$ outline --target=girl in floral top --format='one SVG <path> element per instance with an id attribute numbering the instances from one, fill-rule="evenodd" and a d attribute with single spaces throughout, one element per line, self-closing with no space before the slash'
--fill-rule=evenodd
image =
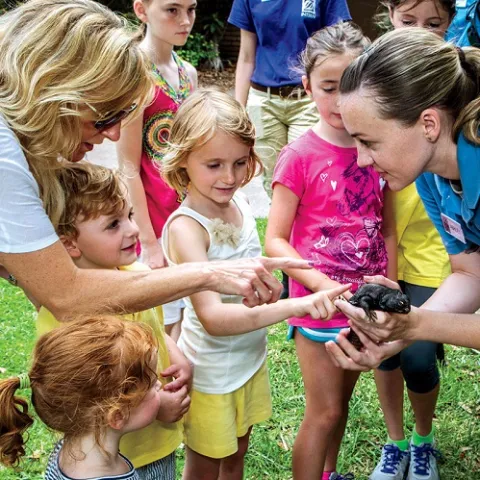
<path id="1" fill-rule="evenodd" d="M 152 72 L 156 84 L 152 102 L 144 110 L 143 115 L 138 116 L 122 129 L 122 135 L 118 145 L 119 162 L 126 174 L 131 198 L 135 211 L 136 220 L 139 226 L 142 255 L 141 260 L 151 268 L 161 268 L 166 265 L 159 242 L 163 226 L 168 217 L 179 205 L 177 193 L 166 184 L 161 177 L 159 167 L 168 138 L 173 117 L 179 106 L 197 85 L 197 73 L 193 66 L 181 60 L 173 50 L 174 46 L 181 46 L 185 44 L 195 21 L 196 0 L 177 0 L 174 6 L 169 0 L 135 0 L 133 5 L 135 13 L 142 23 L 138 36 L 141 48 L 149 55 L 152 61 Z M 176 340 L 180 332 L 180 322 L 184 305 L 182 299 L 163 306 L 166 332 Z"/>

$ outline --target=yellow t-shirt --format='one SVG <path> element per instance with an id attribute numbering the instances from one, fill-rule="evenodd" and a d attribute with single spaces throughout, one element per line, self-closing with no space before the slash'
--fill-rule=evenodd
<path id="1" fill-rule="evenodd" d="M 427 214 L 414 184 L 412 184 L 395 194 L 395 207 L 398 249 L 398 279 L 412 284 L 426 287 L 437 288 L 451 272 L 449 259 L 439 234 Z"/>
<path id="2" fill-rule="evenodd" d="M 172 453 L 181 443 L 183 436 L 183 430 L 181 422 L 169 424 L 157 421 L 140 430 L 124 435 L 120 443 L 120 450 L 133 464 L 137 468 L 141 467 L 163 458 Z M 151 326 L 158 340 L 159 348 L 158 373 L 167 368 L 170 364 L 165 338 L 162 307 L 156 307 L 139 313 L 123 315 L 125 319 L 132 321 L 140 321 Z M 41 307 L 37 317 L 37 335 L 39 336 L 61 325 L 46 308 Z M 128 271 L 141 271 L 149 268 L 137 262 L 131 265 L 119 268 Z M 158 378 L 163 381 L 162 377 Z"/>

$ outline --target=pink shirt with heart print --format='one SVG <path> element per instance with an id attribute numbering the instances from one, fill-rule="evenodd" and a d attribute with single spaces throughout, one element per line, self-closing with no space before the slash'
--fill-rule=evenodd
<path id="1" fill-rule="evenodd" d="M 279 183 L 290 189 L 300 199 L 292 227 L 290 243 L 304 259 L 310 260 L 318 270 L 339 283 L 353 283 L 353 292 L 363 283 L 363 275 L 386 274 L 387 254 L 383 237 L 381 232 L 384 182 L 372 167 L 362 168 L 357 167 L 357 148 L 344 148 L 328 143 L 310 130 L 284 148 L 279 156 L 274 172 L 272 187 Z M 289 325 L 313 328 L 336 328 L 348 326 L 344 314 L 337 314 L 331 321 L 325 322 L 306 317 L 289 319 Z M 312 292 L 290 278 L 290 298 L 305 296 Z"/>

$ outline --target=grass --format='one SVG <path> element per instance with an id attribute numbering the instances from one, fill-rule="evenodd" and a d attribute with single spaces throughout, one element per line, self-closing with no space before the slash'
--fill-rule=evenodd
<path id="1" fill-rule="evenodd" d="M 437 443 L 445 457 L 440 469 L 444 480 L 480 479 L 480 356 L 469 349 L 447 347 L 447 367 L 442 368 L 442 383 L 435 421 Z M 262 479 L 284 480 L 291 478 L 290 468 L 292 447 L 304 408 L 303 387 L 293 343 L 285 341 L 286 329 L 285 323 L 269 328 L 269 365 L 273 399 L 273 416 L 269 421 L 254 428 L 249 451 L 246 460 L 245 478 L 253 480 Z M 381 445 L 386 435 L 377 397 L 372 372 L 361 375 L 350 404 L 350 417 L 339 460 L 339 472 L 352 471 L 358 480 L 366 480 L 378 459 Z M 27 370 L 35 338 L 34 311 L 20 290 L 0 280 L 0 378 L 4 378 Z M 26 458 L 18 470 L 0 469 L 0 480 L 35 480 L 43 478 L 45 464 L 55 436 L 43 426 L 40 421 L 36 421 L 29 435 Z M 411 431 L 414 422 L 410 408 L 405 408 L 407 431 Z M 260 235 L 263 240 L 266 221 L 260 220 L 258 224 Z M 178 465 L 179 479 L 183 463 L 182 453 L 180 449 Z"/>

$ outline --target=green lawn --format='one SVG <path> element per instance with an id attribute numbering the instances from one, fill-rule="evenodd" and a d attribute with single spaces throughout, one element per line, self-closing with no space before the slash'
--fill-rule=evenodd
<path id="1" fill-rule="evenodd" d="M 444 456 L 441 472 L 443 480 L 480 479 L 480 356 L 467 349 L 447 347 L 448 366 L 442 370 L 442 386 L 435 421 L 438 445 Z M 304 405 L 303 389 L 293 343 L 285 341 L 286 325 L 280 324 L 269 329 L 269 365 L 274 405 L 272 418 L 266 423 L 255 428 L 246 462 L 246 479 L 266 479 L 290 479 L 291 451 L 297 429 L 301 421 Z M 361 375 L 351 402 L 350 418 L 341 453 L 339 468 L 343 472 L 352 471 L 358 480 L 366 480 L 378 457 L 380 446 L 386 435 L 383 425 L 372 374 Z M 28 369 L 29 355 L 33 347 L 35 337 L 34 312 L 20 290 L 12 287 L 6 282 L 0 281 L 0 378 L 17 374 Z M 33 480 L 43 478 L 42 474 L 48 453 L 54 441 L 54 435 L 36 421 L 29 438 L 27 457 L 18 470 L 14 471 L 0 468 L 0 479 Z M 409 430 L 413 424 L 411 411 L 406 408 L 406 416 Z M 266 221 L 259 221 L 259 229 L 262 239 Z M 177 469 L 181 472 L 182 458 Z"/>

